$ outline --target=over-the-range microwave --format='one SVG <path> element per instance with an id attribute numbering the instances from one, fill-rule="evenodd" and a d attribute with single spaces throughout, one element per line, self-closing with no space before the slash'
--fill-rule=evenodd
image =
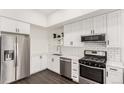
<path id="1" fill-rule="evenodd" d="M 96 34 L 98 35 L 93 35 L 81 36 L 81 42 L 89 42 L 87 41 L 94 42 L 92 41 L 97 42 L 106 42 L 106 34 Z"/>

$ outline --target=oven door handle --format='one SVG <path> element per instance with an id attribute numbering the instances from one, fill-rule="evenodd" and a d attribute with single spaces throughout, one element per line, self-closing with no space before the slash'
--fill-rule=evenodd
<path id="1" fill-rule="evenodd" d="M 100 68 L 96 67 L 88 66 L 84 64 L 80 64 L 82 63 L 79 64 L 90 68 L 96 69 L 105 70 L 105 68 Z"/>

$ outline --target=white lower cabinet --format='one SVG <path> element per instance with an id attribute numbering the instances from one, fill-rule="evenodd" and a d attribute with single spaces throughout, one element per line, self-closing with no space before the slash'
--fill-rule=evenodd
<path id="1" fill-rule="evenodd" d="M 79 65 L 78 60 L 72 59 L 72 76 L 71 76 L 73 81 L 78 82 L 79 82 Z"/>
<path id="2" fill-rule="evenodd" d="M 36 55 L 31 57 L 30 69 L 30 73 L 33 74 L 35 73 L 43 70 L 46 69 L 47 65 L 47 56 L 45 55 Z"/>
<path id="3" fill-rule="evenodd" d="M 107 70 L 106 81 L 107 84 L 123 84 L 123 70 L 124 69 L 115 67 L 109 66 L 107 66 Z"/>
<path id="4" fill-rule="evenodd" d="M 47 64 L 49 70 L 50 68 L 50 70 L 55 72 L 59 74 L 60 74 L 60 57 L 55 55 L 47 55 L 49 56 L 48 59 L 49 57 Z"/>

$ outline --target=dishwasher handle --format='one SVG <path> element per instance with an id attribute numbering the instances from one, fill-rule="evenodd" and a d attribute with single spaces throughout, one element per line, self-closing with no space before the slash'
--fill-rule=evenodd
<path id="1" fill-rule="evenodd" d="M 61 61 L 64 62 L 62 61 L 67 62 L 71 62 L 72 60 L 71 59 L 61 58 L 60 59 L 60 63 Z"/>

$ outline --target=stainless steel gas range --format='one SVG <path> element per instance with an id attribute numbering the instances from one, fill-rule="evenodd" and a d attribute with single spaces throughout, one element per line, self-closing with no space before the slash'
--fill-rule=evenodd
<path id="1" fill-rule="evenodd" d="M 105 51 L 99 51 L 89 50 L 85 50 L 84 53 L 84 57 L 80 59 L 79 58 L 80 68 L 80 74 L 79 83 L 84 84 L 90 84 L 88 83 L 92 84 L 96 83 L 100 84 L 104 84 L 106 82 L 105 78 L 106 70 L 105 72 L 106 68 L 107 52 Z"/>

